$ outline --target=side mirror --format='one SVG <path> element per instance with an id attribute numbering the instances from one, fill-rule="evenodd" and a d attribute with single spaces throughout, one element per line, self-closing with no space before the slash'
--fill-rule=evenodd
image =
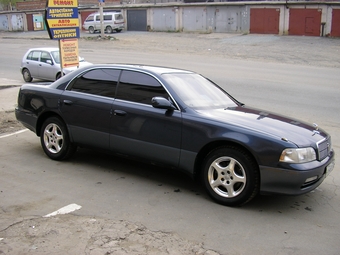
<path id="1" fill-rule="evenodd" d="M 49 59 L 45 61 L 47 62 L 45 63 L 52 65 L 53 65 L 52 61 Z"/>
<path id="2" fill-rule="evenodd" d="M 163 97 L 153 97 L 151 101 L 152 101 L 152 106 L 155 108 L 170 110 L 175 110 L 176 108 L 171 102 Z"/>

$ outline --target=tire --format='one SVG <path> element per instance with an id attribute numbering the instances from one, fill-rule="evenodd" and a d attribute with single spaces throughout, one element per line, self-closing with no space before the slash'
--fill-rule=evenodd
<path id="1" fill-rule="evenodd" d="M 28 69 L 24 69 L 22 72 L 23 78 L 25 82 L 31 82 L 33 79 Z"/>
<path id="2" fill-rule="evenodd" d="M 89 33 L 92 34 L 95 32 L 94 27 L 90 26 L 88 29 Z"/>
<path id="3" fill-rule="evenodd" d="M 56 76 L 56 80 L 60 79 L 61 77 L 61 73 L 58 73 Z"/>
<path id="4" fill-rule="evenodd" d="M 113 30 L 111 26 L 107 26 L 105 30 L 106 32 L 106 33 L 110 34 L 114 31 Z"/>
<path id="5" fill-rule="evenodd" d="M 77 146 L 71 143 L 70 140 L 67 129 L 63 121 L 62 121 L 57 117 L 51 117 L 46 119 L 42 126 L 40 137 L 42 147 L 46 155 L 50 158 L 54 160 L 62 160 L 66 159 L 70 157 L 76 152 Z"/>
<path id="6" fill-rule="evenodd" d="M 209 196 L 215 201 L 220 204 L 228 206 L 239 206 L 248 202 L 257 195 L 259 188 L 259 171 L 256 162 L 243 150 L 234 146 L 223 146 L 211 151 L 205 158 L 202 171 L 202 175 L 204 186 Z"/>

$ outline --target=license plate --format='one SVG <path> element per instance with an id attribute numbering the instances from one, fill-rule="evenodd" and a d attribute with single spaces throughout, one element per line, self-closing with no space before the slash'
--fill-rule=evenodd
<path id="1" fill-rule="evenodd" d="M 325 174 L 327 176 L 333 171 L 335 164 L 334 160 L 332 163 L 331 163 L 326 167 Z"/>

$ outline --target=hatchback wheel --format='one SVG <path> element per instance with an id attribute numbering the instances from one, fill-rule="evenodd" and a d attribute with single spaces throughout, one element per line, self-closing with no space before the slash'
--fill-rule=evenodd
<path id="1" fill-rule="evenodd" d="M 69 137 L 68 132 L 64 123 L 59 118 L 55 117 L 49 117 L 44 123 L 41 130 L 40 137 L 42 147 L 44 151 L 47 156 L 54 160 L 61 160 L 66 159 L 73 155 L 76 150 L 77 146 L 71 143 Z"/>
<path id="2" fill-rule="evenodd" d="M 229 206 L 241 205 L 250 201 L 258 193 L 259 187 L 259 171 L 256 162 L 243 150 L 233 146 L 222 146 L 210 152 L 205 159 L 203 171 L 203 182 L 209 196 L 218 203 Z"/>
<path id="3" fill-rule="evenodd" d="M 24 81 L 27 82 L 31 82 L 33 79 L 28 69 L 24 69 L 22 73 Z"/>

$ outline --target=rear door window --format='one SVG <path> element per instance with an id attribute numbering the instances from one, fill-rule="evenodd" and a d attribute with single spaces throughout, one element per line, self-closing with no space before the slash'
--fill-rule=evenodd
<path id="1" fill-rule="evenodd" d="M 41 52 L 39 51 L 31 51 L 27 56 L 27 58 L 28 60 L 39 61 L 40 56 Z"/>
<path id="2" fill-rule="evenodd" d="M 79 77 L 74 81 L 69 90 L 79 92 L 107 97 L 114 98 L 116 90 L 118 78 L 119 78 L 120 70 L 107 68 L 103 68 L 99 69 L 95 69 L 90 71 Z"/>

